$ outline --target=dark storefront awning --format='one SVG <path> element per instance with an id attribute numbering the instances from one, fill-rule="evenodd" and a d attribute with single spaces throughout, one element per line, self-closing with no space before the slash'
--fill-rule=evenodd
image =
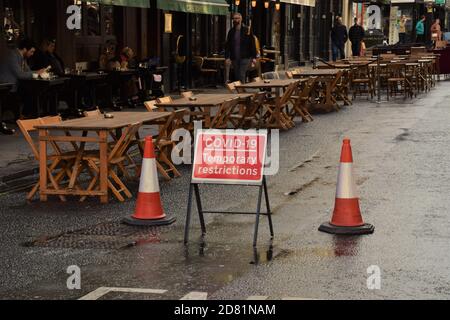
<path id="1" fill-rule="evenodd" d="M 109 5 L 121 6 L 132 7 L 146 8 L 150 8 L 150 0 L 96 0 L 94 1 L 89 1 L 92 2 L 96 2 L 100 4 Z M 82 0 L 83 2 L 87 2 L 89 0 Z"/>
<path id="2" fill-rule="evenodd" d="M 157 0 L 157 4 L 158 8 L 163 10 L 178 11 L 192 13 L 204 14 L 219 15 L 229 15 L 229 5 L 226 0 Z"/>

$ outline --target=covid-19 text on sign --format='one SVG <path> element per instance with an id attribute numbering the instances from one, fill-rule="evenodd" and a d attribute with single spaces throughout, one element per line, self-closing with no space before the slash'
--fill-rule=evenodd
<path id="1" fill-rule="evenodd" d="M 197 133 L 195 146 L 192 179 L 193 183 L 235 184 L 254 185 L 261 184 L 264 173 L 264 168 L 267 144 L 267 131 L 239 131 L 227 130 L 223 131 L 217 130 L 201 130 Z"/>

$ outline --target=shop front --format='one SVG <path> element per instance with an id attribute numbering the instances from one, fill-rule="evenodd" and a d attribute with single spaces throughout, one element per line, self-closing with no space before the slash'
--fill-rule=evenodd
<path id="1" fill-rule="evenodd" d="M 193 87 L 195 78 L 200 77 L 202 58 L 212 57 L 214 62 L 211 67 L 221 69 L 224 47 L 226 39 L 227 19 L 229 22 L 230 10 L 230 4 L 225 0 L 204 0 L 200 1 L 180 0 L 156 0 L 156 6 L 158 10 L 158 18 L 159 22 L 157 27 L 160 31 L 161 48 L 159 50 L 159 56 L 163 65 L 170 66 L 170 90 L 180 89 L 184 87 Z"/>

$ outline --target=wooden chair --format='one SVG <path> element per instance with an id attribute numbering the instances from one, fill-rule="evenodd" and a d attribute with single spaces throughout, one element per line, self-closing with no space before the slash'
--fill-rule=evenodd
<path id="1" fill-rule="evenodd" d="M 312 116 L 308 110 L 308 104 L 310 104 L 311 93 L 314 89 L 316 83 L 317 77 L 312 77 L 304 84 L 302 89 L 299 89 L 299 92 L 297 96 L 291 96 L 292 108 L 289 113 L 292 120 L 298 115 L 302 118 L 302 121 L 306 122 L 310 122 L 314 120 Z"/>
<path id="2" fill-rule="evenodd" d="M 86 117 L 101 116 L 102 114 L 99 108 L 98 107 L 94 110 L 90 111 L 85 111 L 84 110 L 83 115 Z"/>
<path id="3" fill-rule="evenodd" d="M 235 123 L 235 128 L 253 128 L 257 127 L 260 128 L 262 124 L 262 115 L 266 94 L 265 92 L 257 92 L 253 97 L 250 103 L 244 108 L 243 112 L 236 114 L 232 114 L 229 116 L 230 122 Z"/>
<path id="4" fill-rule="evenodd" d="M 389 65 L 389 77 L 387 80 L 388 85 L 387 88 L 387 95 L 388 101 L 392 95 L 393 96 L 397 95 L 397 93 L 403 93 L 404 99 L 406 99 L 410 94 L 411 98 L 413 94 L 411 84 L 406 77 L 406 65 L 402 63 L 393 63 Z"/>
<path id="5" fill-rule="evenodd" d="M 238 122 L 232 121 L 235 119 L 230 119 L 230 115 L 233 113 L 234 109 L 239 103 L 239 98 L 236 98 L 228 100 L 221 104 L 217 113 L 211 122 L 211 128 L 220 129 L 226 129 L 228 124 L 228 120 L 232 122 L 236 129 Z"/>
<path id="6" fill-rule="evenodd" d="M 161 104 L 168 103 L 172 102 L 174 100 L 169 96 L 165 96 L 160 98 L 159 99 L 158 97 L 157 102 Z"/>
<path id="7" fill-rule="evenodd" d="M 194 95 L 192 91 L 184 91 L 186 92 L 182 92 L 181 95 L 183 98 L 189 98 L 193 96 Z"/>
<path id="8" fill-rule="evenodd" d="M 229 92 L 232 93 L 244 93 L 245 91 L 244 89 L 236 88 L 236 86 L 242 85 L 241 81 L 236 81 L 234 82 L 225 84 Z"/>
<path id="9" fill-rule="evenodd" d="M 180 109 L 172 112 L 163 125 L 160 126 L 159 133 L 157 136 L 153 137 L 153 142 L 155 150 L 156 162 L 157 168 L 159 173 L 168 181 L 172 179 L 169 174 L 171 171 L 175 178 L 176 177 L 182 176 L 176 168 L 170 158 L 171 151 L 175 147 L 175 143 L 172 139 L 172 135 L 174 131 L 182 127 L 183 123 L 183 119 L 186 114 L 186 109 Z M 144 140 L 140 141 L 142 151 L 143 149 Z"/>
<path id="10" fill-rule="evenodd" d="M 146 101 L 144 102 L 144 106 L 145 106 L 148 112 L 153 112 L 159 109 L 158 108 L 158 107 L 154 105 L 158 102 L 156 100 L 152 100 L 150 101 Z"/>
<path id="11" fill-rule="evenodd" d="M 217 79 L 218 70 L 216 69 L 210 68 L 206 68 L 205 65 L 205 60 L 203 57 L 199 56 L 193 56 L 192 60 L 194 68 L 199 74 L 201 82 L 204 85 L 203 77 L 204 78 L 209 82 L 213 79 Z"/>
<path id="12" fill-rule="evenodd" d="M 373 82 L 369 68 L 368 64 L 366 65 L 361 65 L 357 66 L 352 70 L 351 85 L 353 95 L 353 99 L 355 99 L 357 95 L 361 95 L 363 93 L 367 93 L 367 99 L 372 99 L 375 94 Z"/>
<path id="13" fill-rule="evenodd" d="M 280 128 L 286 130 L 293 127 L 294 125 L 288 114 L 284 113 L 282 109 L 288 109 L 288 105 L 291 101 L 291 97 L 299 84 L 296 82 L 292 82 L 286 89 L 280 99 L 270 99 L 266 101 L 265 105 L 265 109 L 264 118 L 268 127 Z"/>
<path id="14" fill-rule="evenodd" d="M 116 169 L 121 171 L 125 178 L 129 176 L 124 163 L 127 158 L 126 155 L 130 145 L 136 138 L 136 134 L 141 126 L 141 123 L 134 123 L 123 129 L 121 136 L 115 144 L 113 149 L 109 152 L 108 159 L 108 164 L 109 164 L 107 181 L 108 187 L 116 198 L 121 202 L 125 201 L 124 196 L 131 198 L 132 194 L 116 172 Z M 95 188 L 99 181 L 100 165 L 100 156 L 98 152 L 94 154 L 83 155 L 83 160 L 87 162 L 89 166 L 95 173 L 95 175 L 89 184 L 87 191 L 91 191 Z M 87 196 L 83 196 L 80 201 L 84 201 Z"/>
<path id="15" fill-rule="evenodd" d="M 51 185 L 55 190 L 59 190 L 59 186 L 63 177 L 69 177 L 72 175 L 71 166 L 76 156 L 76 152 L 63 152 L 56 143 L 50 143 L 50 145 L 53 150 L 53 154 L 46 157 L 48 158 L 49 164 L 47 164 L 46 173 L 47 174 Z M 17 124 L 21 131 L 25 139 L 28 143 L 33 153 L 35 160 L 40 161 L 40 155 L 38 146 L 31 136 L 32 132 L 36 131 L 35 126 L 44 124 L 48 124 L 57 122 L 61 122 L 61 117 L 57 116 L 58 117 L 46 117 L 44 120 L 40 118 L 25 120 L 17 120 Z M 31 200 L 39 189 L 40 185 L 39 180 L 27 195 L 27 200 Z M 59 197 L 61 201 L 66 201 L 66 196 L 60 195 Z"/>

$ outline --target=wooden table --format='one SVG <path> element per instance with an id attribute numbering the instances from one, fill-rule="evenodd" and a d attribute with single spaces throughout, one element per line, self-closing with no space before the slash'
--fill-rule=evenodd
<path id="1" fill-rule="evenodd" d="M 172 108 L 174 109 L 185 108 L 190 110 L 190 114 L 194 116 L 200 113 L 204 115 L 205 119 L 205 126 L 209 129 L 213 121 L 212 112 L 211 108 L 219 106 L 228 100 L 238 98 L 241 100 L 246 102 L 254 96 L 250 93 L 230 94 L 224 93 L 226 94 L 199 94 L 194 96 L 197 100 L 191 100 L 188 98 L 183 98 L 177 99 L 169 103 L 158 103 L 154 105 L 162 109 L 168 108 Z"/>
<path id="2" fill-rule="evenodd" d="M 339 109 L 336 99 L 333 98 L 333 93 L 336 89 L 337 83 L 337 77 L 342 77 L 342 71 L 335 69 L 311 69 L 309 70 L 302 70 L 299 72 L 293 72 L 293 76 L 297 79 L 313 77 L 317 77 L 317 82 L 321 82 L 325 84 L 325 98 L 322 102 L 314 104 L 314 108 L 326 112 L 330 112 L 334 110 L 338 111 Z"/>
<path id="3" fill-rule="evenodd" d="M 92 100 L 90 107 L 94 107 L 97 106 L 97 98 L 96 89 L 98 84 L 106 82 L 108 74 L 104 73 L 92 72 L 84 72 L 80 74 L 68 74 L 64 75 L 71 78 L 71 87 L 73 95 L 72 108 L 75 109 L 79 109 L 83 103 L 81 103 L 83 93 L 88 94 Z"/>
<path id="4" fill-rule="evenodd" d="M 113 131 L 121 129 L 131 124 L 140 123 L 152 123 L 159 120 L 167 119 L 171 114 L 170 112 L 119 112 L 113 114 L 114 118 L 108 120 L 102 116 L 80 118 L 61 122 L 57 124 L 36 126 L 39 132 L 40 172 L 40 201 L 47 201 L 48 195 L 67 195 L 90 196 L 99 196 L 102 203 L 108 203 L 108 134 Z M 48 143 L 56 143 L 63 142 L 75 144 L 79 144 L 75 149 L 77 152 L 76 160 L 73 169 L 69 185 L 66 189 L 52 190 L 48 190 L 47 163 L 47 149 Z M 85 143 L 99 143 L 100 165 L 99 181 L 100 183 L 100 190 L 96 191 L 78 190 L 74 189 L 75 180 L 78 174 L 78 168 L 84 151 Z M 74 135 L 70 134 L 71 131 L 82 132 L 82 135 Z M 95 132 L 96 136 L 88 136 L 88 132 Z M 58 132 L 62 135 L 54 135 L 50 132 Z"/>
<path id="5" fill-rule="evenodd" d="M 284 113 L 280 104 L 281 100 L 282 91 L 286 88 L 293 83 L 299 84 L 304 81 L 307 81 L 307 79 L 269 79 L 271 80 L 260 81 L 237 85 L 236 86 L 237 89 L 257 89 L 264 90 L 268 89 L 271 90 L 275 89 L 275 111 L 269 119 L 267 123 L 268 127 L 287 129 L 296 125 L 290 120 L 288 115 Z M 285 125 L 288 124 L 288 126 Z"/>
<path id="6" fill-rule="evenodd" d="M 44 109 L 43 104 L 47 107 L 45 108 L 46 114 L 57 115 L 58 99 L 59 91 L 63 88 L 64 84 L 69 80 L 69 78 L 63 77 L 53 79 L 48 80 L 40 79 L 24 79 L 19 81 L 19 85 L 25 90 L 26 94 L 29 94 L 32 98 L 32 102 L 37 116 L 41 115 L 41 113 Z"/>

